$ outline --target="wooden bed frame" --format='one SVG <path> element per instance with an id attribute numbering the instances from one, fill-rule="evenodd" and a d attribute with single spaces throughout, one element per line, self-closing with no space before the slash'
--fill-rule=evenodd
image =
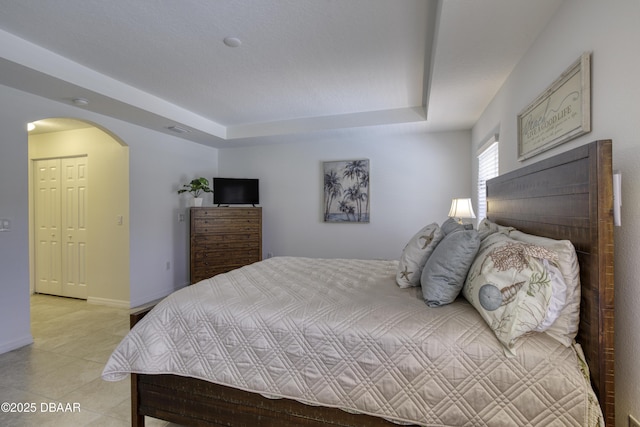
<path id="1" fill-rule="evenodd" d="M 488 218 L 498 224 L 515 227 L 524 232 L 557 239 L 568 239 L 574 244 L 579 260 L 582 291 L 580 328 L 577 340 L 583 347 L 591 373 L 592 384 L 603 410 L 607 427 L 614 427 L 614 329 L 612 152 L 611 141 L 605 140 L 591 143 L 493 179 L 487 185 Z M 395 426 L 389 422 L 372 416 L 350 414 L 338 409 L 310 406 L 286 399 L 271 400 L 254 393 L 246 392 L 196 379 L 169 375 L 149 375 L 131 374 L 132 426 L 143 427 L 145 415 L 189 426 L 279 426 Z M 151 309 L 148 308 L 131 314 L 131 327 Z"/>

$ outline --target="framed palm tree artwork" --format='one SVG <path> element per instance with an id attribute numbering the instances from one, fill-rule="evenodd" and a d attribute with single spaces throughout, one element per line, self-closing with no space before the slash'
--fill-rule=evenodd
<path id="1" fill-rule="evenodd" d="M 369 159 L 356 160 L 332 161 L 323 162 L 324 182 L 324 196 L 323 211 L 324 222 L 341 223 L 349 222 L 354 223 L 369 223 L 370 215 Z"/>

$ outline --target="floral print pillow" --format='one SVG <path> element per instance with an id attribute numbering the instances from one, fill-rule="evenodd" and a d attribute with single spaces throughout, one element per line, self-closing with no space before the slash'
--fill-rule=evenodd
<path id="1" fill-rule="evenodd" d="M 463 290 L 464 297 L 474 306 L 494 332 L 499 341 L 508 349 L 512 350 L 517 339 L 529 333 L 545 331 L 554 321 L 558 314 L 557 305 L 565 303 L 562 293 L 567 291 L 563 278 L 556 266 L 558 257 L 554 251 L 540 246 L 514 240 L 501 233 L 496 233 L 487 237 L 482 243 L 478 253 L 469 271 Z"/>

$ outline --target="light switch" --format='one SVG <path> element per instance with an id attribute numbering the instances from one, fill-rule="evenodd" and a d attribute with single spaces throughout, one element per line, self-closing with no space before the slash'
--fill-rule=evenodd
<path id="1" fill-rule="evenodd" d="M 11 227 L 11 221 L 8 219 L 2 218 L 4 219 L 0 219 L 0 230 L 1 232 L 5 232 L 10 231 Z"/>
<path id="2" fill-rule="evenodd" d="M 621 208 L 622 204 L 621 199 L 621 172 L 616 170 L 613 175 L 613 197 L 614 205 L 613 203 L 614 225 L 617 226 L 621 226 Z"/>

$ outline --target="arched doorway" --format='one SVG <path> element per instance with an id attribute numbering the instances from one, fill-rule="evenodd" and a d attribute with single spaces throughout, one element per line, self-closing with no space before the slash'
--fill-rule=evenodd
<path id="1" fill-rule="evenodd" d="M 115 135 L 93 123 L 69 118 L 49 118 L 34 122 L 35 128 L 29 132 L 30 244 L 31 292 L 40 292 L 86 299 L 90 302 L 123 307 L 129 307 L 129 147 Z M 43 178 L 51 181 L 45 185 L 38 184 Z M 68 179 L 73 184 L 64 184 Z"/>

